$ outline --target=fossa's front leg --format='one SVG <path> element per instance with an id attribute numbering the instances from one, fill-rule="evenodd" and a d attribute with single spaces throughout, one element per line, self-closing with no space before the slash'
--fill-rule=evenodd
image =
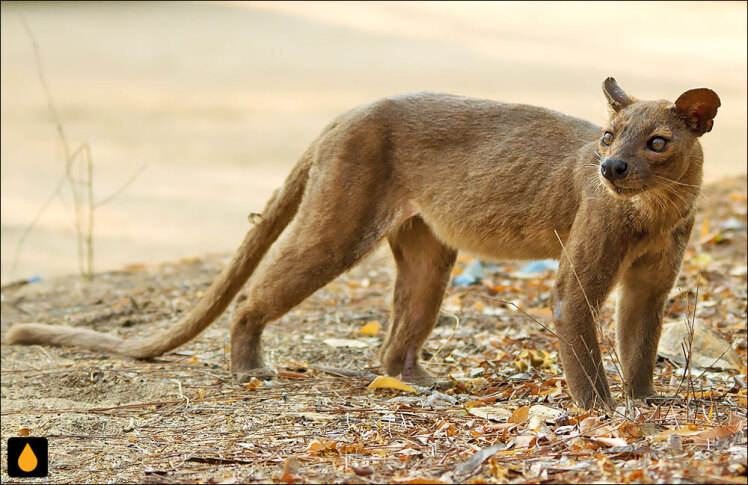
<path id="1" fill-rule="evenodd" d="M 655 394 L 653 379 L 657 348 L 661 332 L 664 309 L 669 293 L 677 278 L 693 223 L 692 219 L 676 230 L 660 244 L 653 245 L 651 249 L 634 261 L 622 275 L 616 315 L 616 336 L 618 351 L 623 370 L 625 391 L 634 398 L 643 398 Z"/>
<path id="2" fill-rule="evenodd" d="M 572 395 L 579 405 L 588 408 L 596 406 L 613 404 L 603 366 L 598 337 L 597 317 L 600 306 L 616 283 L 616 275 L 626 255 L 627 245 L 620 239 L 620 235 L 606 227 L 605 222 L 583 214 L 583 207 L 575 220 L 566 244 L 566 251 L 561 255 L 557 280 L 551 296 L 551 304 L 557 333 L 560 339 L 559 348 L 565 376 Z"/>

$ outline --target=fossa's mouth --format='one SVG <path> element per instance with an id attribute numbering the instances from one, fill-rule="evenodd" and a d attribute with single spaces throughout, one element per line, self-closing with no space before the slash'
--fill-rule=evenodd
<path id="1" fill-rule="evenodd" d="M 646 190 L 645 186 L 630 187 L 622 186 L 619 182 L 619 184 L 614 183 L 602 176 L 600 176 L 601 179 L 606 188 L 617 198 L 622 199 L 627 199 L 639 194 Z"/>

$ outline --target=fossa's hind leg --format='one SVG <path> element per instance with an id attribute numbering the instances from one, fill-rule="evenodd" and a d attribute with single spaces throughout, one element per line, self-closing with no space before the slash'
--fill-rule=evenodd
<path id="1" fill-rule="evenodd" d="M 369 175 L 365 167 L 352 167 L 355 175 L 340 169 L 334 176 L 328 175 L 310 183 L 295 217 L 264 257 L 249 280 L 244 299 L 237 305 L 231 331 L 231 371 L 241 383 L 253 375 L 272 373 L 264 364 L 261 341 L 261 334 L 268 323 L 279 318 L 310 295 L 349 268 L 369 252 L 398 222 L 398 212 L 391 209 L 387 202 L 387 187 L 372 190 L 372 186 L 364 183 Z M 340 194 L 340 186 L 347 186 L 348 190 L 343 198 Z"/>
<path id="2" fill-rule="evenodd" d="M 434 379 L 418 362 L 422 345 L 434 327 L 457 252 L 440 242 L 420 217 L 415 217 L 410 219 L 388 236 L 389 241 L 397 267 L 397 277 L 394 288 L 393 307 L 391 322 L 380 352 L 382 364 L 387 373 L 394 376 L 401 375 L 404 380 L 424 385 L 434 384 Z"/>

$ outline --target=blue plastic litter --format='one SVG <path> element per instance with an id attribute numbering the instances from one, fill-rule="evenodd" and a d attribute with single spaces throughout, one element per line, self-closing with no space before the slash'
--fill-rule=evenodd
<path id="1" fill-rule="evenodd" d="M 459 275 L 453 279 L 452 284 L 458 286 L 467 286 L 478 283 L 482 279 L 486 277 L 483 270 L 483 266 L 480 260 L 475 260 L 465 268 L 465 270 Z"/>
<path id="2" fill-rule="evenodd" d="M 542 273 L 548 270 L 557 270 L 559 265 L 558 261 L 550 259 L 544 260 L 532 261 L 523 266 L 519 271 L 520 273 L 531 274 L 537 274 Z"/>
<path id="3" fill-rule="evenodd" d="M 475 282 L 474 278 L 468 275 L 461 274 L 459 275 L 453 279 L 452 284 L 456 286 L 469 286 Z"/>
<path id="4" fill-rule="evenodd" d="M 39 276 L 33 276 L 33 277 L 26 279 L 27 283 L 35 283 L 41 281 L 41 277 Z"/>

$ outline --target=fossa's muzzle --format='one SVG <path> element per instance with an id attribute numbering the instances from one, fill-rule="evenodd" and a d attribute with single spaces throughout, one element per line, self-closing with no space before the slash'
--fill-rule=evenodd
<path id="1" fill-rule="evenodd" d="M 628 171 L 628 164 L 623 160 L 615 158 L 606 158 L 601 165 L 601 174 L 612 183 L 614 183 L 627 177 Z"/>

